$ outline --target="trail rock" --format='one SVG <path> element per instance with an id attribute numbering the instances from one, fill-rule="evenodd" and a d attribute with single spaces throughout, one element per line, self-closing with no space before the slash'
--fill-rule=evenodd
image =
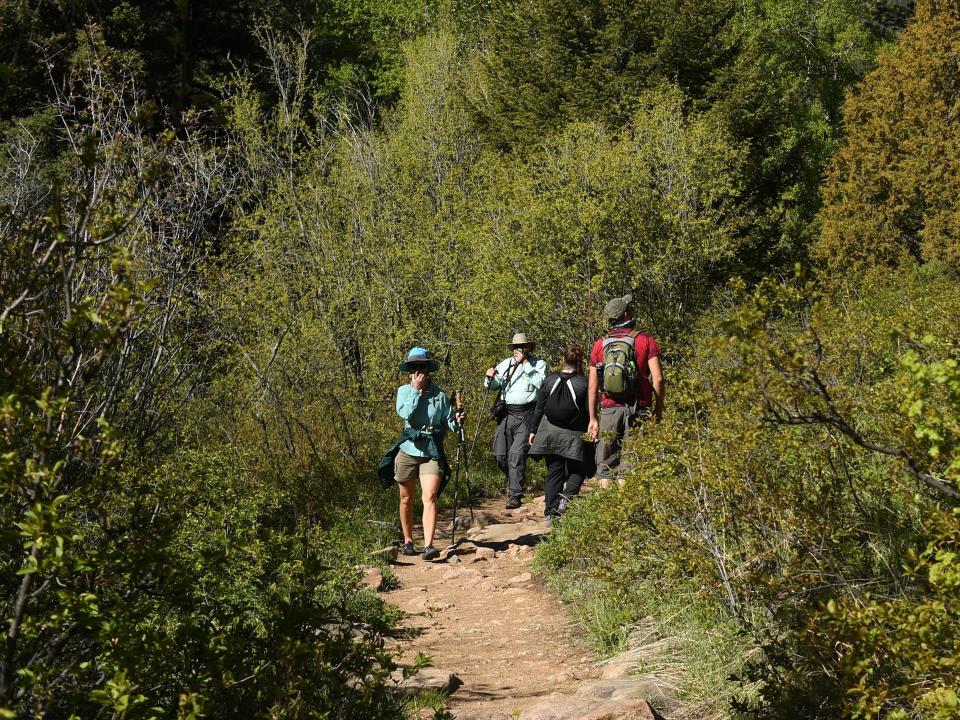
<path id="1" fill-rule="evenodd" d="M 512 558 L 519 558 L 532 555 L 534 551 L 531 546 L 524 545 L 510 544 L 504 554 Z"/>
<path id="2" fill-rule="evenodd" d="M 452 530 L 462 531 L 472 527 L 474 523 L 470 519 L 469 515 L 464 516 L 462 515 L 457 516 L 455 521 L 451 521 L 450 525 Z"/>
<path id="3" fill-rule="evenodd" d="M 465 530 L 470 528 L 479 529 L 498 522 L 498 518 L 490 512 L 480 511 L 474 513 L 474 517 L 472 522 L 468 511 L 466 514 L 458 515 L 456 522 L 456 530 Z"/>
<path id="4" fill-rule="evenodd" d="M 383 588 L 384 578 L 381 570 L 376 567 L 366 567 L 361 568 L 362 576 L 361 581 L 363 585 L 372 589 L 375 591 L 379 591 Z"/>
<path id="5" fill-rule="evenodd" d="M 538 541 L 545 531 L 544 523 L 529 521 L 524 522 L 493 524 L 477 530 L 472 530 L 469 534 L 470 539 L 476 543 L 483 543 L 492 544 L 499 543 L 508 544 L 512 543 L 517 544 L 531 545 Z"/>
<path id="6" fill-rule="evenodd" d="M 475 557 L 484 559 L 493 560 L 496 556 L 496 552 L 493 548 L 485 547 L 477 547 L 475 550 Z"/>
<path id="7" fill-rule="evenodd" d="M 457 578 L 461 576 L 466 572 L 466 568 L 450 568 L 443 574 L 442 579 L 444 580 L 448 580 Z"/>
<path id="8" fill-rule="evenodd" d="M 561 697 L 560 696 L 530 706 L 520 714 L 520 720 L 655 720 L 656 717 L 648 703 L 642 700 L 635 700 L 619 702 L 600 701 L 581 698 Z"/>
<path id="9" fill-rule="evenodd" d="M 512 585 L 517 585 L 522 584 L 528 582 L 532 580 L 532 576 L 530 572 L 525 572 L 510 578 L 507 582 Z"/>
<path id="10" fill-rule="evenodd" d="M 584 684 L 576 692 L 577 697 L 584 697 L 597 698 L 615 701 L 632 700 L 637 699 L 663 701 L 667 700 L 666 693 L 656 682 L 648 678 L 640 677 L 624 677 L 622 678 L 608 678 L 592 681 Z"/>
<path id="11" fill-rule="evenodd" d="M 384 559 L 388 562 L 392 562 L 396 561 L 398 554 L 400 548 L 396 545 L 391 545 L 378 550 L 373 551 L 368 554 L 369 557 L 380 557 Z"/>
<path id="12" fill-rule="evenodd" d="M 471 579 L 463 583 L 463 587 L 468 590 L 472 589 L 476 589 L 476 587 L 483 581 L 479 579 Z"/>
<path id="13" fill-rule="evenodd" d="M 603 663 L 601 674 L 601 678 L 620 678 L 630 676 L 634 669 L 641 665 L 649 659 L 650 653 L 644 647 L 633 647 L 615 656 L 610 658 Z"/>
<path id="14" fill-rule="evenodd" d="M 451 693 L 461 686 L 462 682 L 456 674 L 437 668 L 428 667 L 420 670 L 410 678 L 404 679 L 399 669 L 390 676 L 400 690 L 411 692 L 419 692 L 425 690 L 432 690 L 445 693 Z"/>
<path id="15" fill-rule="evenodd" d="M 477 545 L 463 535 L 455 544 L 448 546 L 447 551 L 451 554 L 461 555 L 461 556 L 474 553 L 477 549 Z"/>
<path id="16" fill-rule="evenodd" d="M 512 720 L 512 716 L 505 713 L 501 713 L 491 714 L 489 710 L 454 709 L 454 720 Z"/>

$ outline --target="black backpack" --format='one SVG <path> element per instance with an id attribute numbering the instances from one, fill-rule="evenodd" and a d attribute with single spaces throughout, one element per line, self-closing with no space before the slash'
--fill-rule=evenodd
<path id="1" fill-rule="evenodd" d="M 569 427 L 577 418 L 581 412 L 576 400 L 576 394 L 571 379 L 558 376 L 550 390 L 544 406 L 544 414 L 551 423 L 563 427 Z"/>

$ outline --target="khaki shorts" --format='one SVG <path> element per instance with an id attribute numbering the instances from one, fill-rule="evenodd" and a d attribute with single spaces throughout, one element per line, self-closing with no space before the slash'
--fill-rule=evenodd
<path id="1" fill-rule="evenodd" d="M 395 481 L 399 483 L 405 483 L 411 480 L 422 478 L 426 476 L 440 476 L 441 472 L 439 462 L 430 457 L 414 457 L 401 450 L 397 453 L 395 461 Z"/>

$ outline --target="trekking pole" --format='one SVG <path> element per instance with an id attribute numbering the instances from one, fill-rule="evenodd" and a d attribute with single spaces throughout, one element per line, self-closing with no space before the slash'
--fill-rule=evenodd
<path id="1" fill-rule="evenodd" d="M 489 386 L 485 388 L 482 400 L 480 412 L 477 414 L 476 427 L 473 440 L 469 452 L 470 458 L 474 455 L 476 443 L 477 443 L 486 408 L 486 404 L 490 389 Z"/>
<path id="2" fill-rule="evenodd" d="M 451 546 L 456 545 L 456 520 L 458 501 L 458 490 L 460 470 L 462 460 L 461 455 L 461 451 L 464 445 L 464 431 L 463 424 L 460 418 L 463 409 L 462 396 L 462 391 L 458 390 L 454 392 L 455 416 L 454 414 L 457 430 L 457 447 L 454 470 L 454 474 L 451 479 L 454 489 L 454 496 L 453 511 L 451 529 Z"/>
<path id="3" fill-rule="evenodd" d="M 472 502 L 472 492 L 470 484 L 470 461 L 469 452 L 466 452 L 466 432 L 462 422 L 458 424 L 458 459 L 460 456 L 460 448 L 464 447 L 463 462 L 464 480 L 466 484 L 467 496 L 467 503 L 470 511 L 471 527 L 474 521 L 474 512 Z M 455 398 L 456 408 L 459 413 L 463 413 L 464 409 L 462 396 L 464 391 L 457 391 Z"/>
<path id="4" fill-rule="evenodd" d="M 451 527 L 451 547 L 455 546 L 456 542 L 456 526 L 458 499 L 458 485 L 461 457 L 461 444 L 458 439 L 454 473 L 452 480 L 454 494 L 453 507 L 453 511 Z"/>
<path id="5" fill-rule="evenodd" d="M 472 500 L 472 491 L 470 483 L 469 454 L 465 452 L 463 461 L 464 465 L 464 480 L 466 485 L 467 499 L 467 504 L 470 512 L 471 528 L 475 522 L 474 511 Z"/>

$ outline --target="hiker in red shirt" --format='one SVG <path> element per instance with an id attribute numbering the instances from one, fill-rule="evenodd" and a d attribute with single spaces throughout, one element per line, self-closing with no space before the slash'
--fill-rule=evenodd
<path id="1" fill-rule="evenodd" d="M 652 335 L 634 329 L 634 317 L 631 294 L 609 300 L 604 309 L 604 316 L 610 328 L 606 335 L 596 340 L 591 353 L 588 379 L 589 435 L 597 442 L 596 457 L 601 487 L 606 487 L 615 476 L 622 485 L 625 466 L 620 463 L 621 446 L 638 422 L 649 419 L 651 415 L 659 420 L 662 416 L 665 386 L 660 358 L 660 349 Z"/>

